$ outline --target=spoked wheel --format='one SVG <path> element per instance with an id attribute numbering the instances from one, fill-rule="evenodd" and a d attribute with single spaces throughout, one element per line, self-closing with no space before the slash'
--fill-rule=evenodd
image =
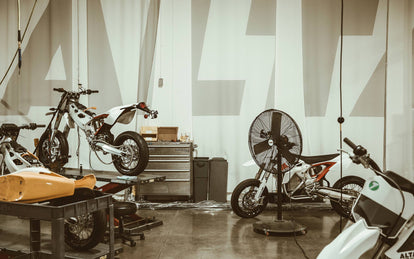
<path id="1" fill-rule="evenodd" d="M 65 220 L 65 241 L 67 245 L 76 250 L 87 250 L 92 248 L 102 241 L 105 232 L 106 220 L 106 215 L 104 211 L 99 211 L 91 213 L 84 215 L 70 218 Z"/>
<path id="2" fill-rule="evenodd" d="M 256 216 L 263 212 L 267 205 L 268 201 L 268 191 L 266 187 L 263 191 L 261 198 L 262 202 L 260 203 L 254 201 L 254 198 L 257 192 L 260 185 L 260 181 L 256 179 L 247 179 L 238 184 L 234 190 L 231 197 L 231 202 L 232 210 L 239 216 L 245 218 L 251 218 Z"/>
<path id="3" fill-rule="evenodd" d="M 94 247 L 103 240 L 106 229 L 106 210 L 100 210 L 90 213 L 65 219 L 64 226 L 65 243 L 70 247 L 75 250 L 81 251 L 90 249 Z M 97 196 L 93 190 L 86 188 L 75 189 L 74 195 L 57 199 L 51 203 L 56 206 L 75 202 L 93 198 Z"/>
<path id="4" fill-rule="evenodd" d="M 114 165 L 118 172 L 125 175 L 135 176 L 138 175 L 144 171 L 148 163 L 149 157 L 149 153 L 147 144 L 141 135 L 135 132 L 129 131 L 121 134 L 115 139 L 114 144 L 116 146 L 124 153 L 122 156 L 112 155 Z"/>
<path id="5" fill-rule="evenodd" d="M 342 202 L 338 201 L 331 200 L 331 205 L 334 210 L 340 215 L 349 219 L 353 220 L 352 213 L 352 207 L 355 201 L 362 189 L 364 185 L 365 181 L 364 179 L 357 177 L 354 176 L 350 177 L 346 177 L 339 180 L 333 185 L 333 188 L 338 189 L 342 189 L 343 194 L 351 195 L 355 197 L 355 200 L 351 201 L 347 201 L 343 200 Z"/>
<path id="6" fill-rule="evenodd" d="M 63 133 L 59 131 L 57 131 L 52 142 L 50 139 L 50 131 L 46 131 L 41 137 L 39 141 L 37 149 L 39 160 L 47 167 L 53 170 L 59 170 L 68 160 L 68 143 Z"/>

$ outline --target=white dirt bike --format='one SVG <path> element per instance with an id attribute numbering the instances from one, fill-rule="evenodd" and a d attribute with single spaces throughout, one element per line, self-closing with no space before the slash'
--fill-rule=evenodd
<path id="1" fill-rule="evenodd" d="M 36 156 L 30 152 L 24 147 L 20 145 L 17 141 L 19 134 L 21 129 L 35 130 L 36 128 L 45 127 L 45 125 L 40 125 L 33 123 L 27 124 L 20 126 L 10 123 L 3 123 L 0 127 L 0 170 L 2 175 L 14 172 L 23 169 L 30 167 L 37 167 L 42 165 Z"/>
<path id="2" fill-rule="evenodd" d="M 383 172 L 375 162 L 369 156 L 366 149 L 360 145 L 356 146 L 353 142 L 346 138 L 344 140 L 354 151 L 353 161 L 358 164 L 362 164 L 365 168 L 369 168 L 374 171 L 376 175 L 367 180 L 352 210 L 356 223 L 347 228 L 322 250 L 318 257 L 320 259 L 336 258 L 337 259 L 359 258 L 364 255 L 374 254 L 369 258 L 380 258 L 403 259 L 414 258 L 414 183 L 391 171 L 387 171 Z"/>
<path id="3" fill-rule="evenodd" d="M 34 130 L 40 127 L 45 127 L 45 125 L 40 125 L 33 123 L 27 124 L 20 126 L 10 123 L 3 123 L 0 127 L 0 161 L 1 175 L 27 170 L 28 171 L 51 172 L 42 166 L 42 164 L 36 156 L 18 143 L 17 140 L 21 129 L 25 129 Z M 78 250 L 87 250 L 94 247 L 103 240 L 106 229 L 106 210 L 95 211 L 95 212 L 77 217 L 73 217 L 65 220 L 65 243 L 73 249 Z M 102 194 L 100 192 L 91 190 L 87 188 L 80 188 L 75 190 L 74 195 L 56 199 L 50 201 L 52 204 L 57 206 L 65 204 L 93 198 Z"/>
<path id="4" fill-rule="evenodd" d="M 344 170 L 342 179 L 340 176 L 340 153 L 315 156 L 301 156 L 298 162 L 290 171 L 284 174 L 282 184 L 282 190 L 285 201 L 291 200 L 302 200 L 315 199 L 319 197 L 324 198 L 329 198 L 333 209 L 339 214 L 345 217 L 350 217 L 351 209 L 353 204 L 363 187 L 365 180 L 369 175 L 365 174 L 357 175 L 351 170 L 347 168 L 353 163 L 348 154 L 342 156 L 342 163 Z M 278 193 L 270 193 L 267 188 L 267 183 L 272 173 L 260 169 L 257 173 L 254 179 L 247 179 L 238 184 L 233 191 L 231 198 L 231 205 L 234 212 L 239 216 L 245 218 L 250 218 L 259 215 L 266 207 L 269 201 L 273 201 Z M 330 181 L 334 181 L 332 186 Z"/>
<path id="5" fill-rule="evenodd" d="M 104 154 L 111 154 L 113 163 L 118 172 L 125 175 L 135 176 L 143 172 L 147 165 L 149 157 L 148 147 L 143 137 L 136 132 L 130 131 L 123 132 L 114 139 L 111 129 L 116 123 L 129 124 L 133 119 L 137 109 L 144 111 L 144 118 L 157 118 L 158 111 L 150 110 L 144 102 L 137 103 L 115 107 L 104 113 L 99 115 L 95 114 L 91 111 L 94 107 L 88 108 L 79 102 L 80 95 L 88 95 L 99 92 L 96 90 L 84 89 L 80 87 L 79 91 L 68 91 L 62 88 L 56 88 L 52 89 L 63 94 L 56 108 L 50 108 L 51 111 L 45 115 L 53 115 L 36 148 L 40 161 L 46 166 L 57 171 L 68 161 L 69 148 L 67 139 L 70 129 L 74 128 L 76 124 L 85 134 L 91 150 L 95 152 L 98 158 L 102 161 L 96 152 L 100 150 Z M 62 133 L 59 128 L 62 119 L 66 115 L 67 122 Z"/>

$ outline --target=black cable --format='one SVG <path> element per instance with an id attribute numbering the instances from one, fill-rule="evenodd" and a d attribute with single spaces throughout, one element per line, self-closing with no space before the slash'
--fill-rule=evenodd
<path id="1" fill-rule="evenodd" d="M 340 138 L 339 136 L 340 152 L 340 181 L 342 181 L 343 175 L 343 167 L 342 154 L 343 156 L 342 147 L 343 149 L 342 140 L 342 123 L 344 123 L 343 112 L 343 106 L 342 85 L 342 79 L 343 51 L 343 18 L 344 14 L 343 9 L 343 0 L 341 0 L 340 31 L 340 58 L 339 79 L 340 109 L 340 117 L 338 118 L 339 128 L 339 132 Z M 343 187 L 341 184 L 340 195 L 340 205 L 342 208 L 343 196 Z M 343 218 L 341 214 L 340 216 L 340 220 L 339 229 L 340 234 L 342 231 L 342 222 Z"/>
<path id="2" fill-rule="evenodd" d="M 296 237 L 296 232 L 294 228 L 293 219 L 294 221 L 292 214 L 293 208 L 291 196 L 290 194 L 289 196 L 285 187 L 286 194 L 289 198 L 290 210 L 290 216 L 289 214 L 292 223 L 292 227 L 294 240 L 297 246 L 298 246 L 302 253 L 304 257 L 304 258 L 309 259 L 309 258 L 306 253 L 306 252 L 302 246 L 301 246 Z M 289 179 L 291 179 L 291 172 L 289 169 Z"/>
<path id="3" fill-rule="evenodd" d="M 35 1 L 32 8 L 27 24 L 25 29 L 21 38 L 22 43 L 24 39 L 28 28 L 34 11 L 35 7 L 37 3 L 37 0 L 35 0 Z M 18 47 L 9 66 L 4 75 L 1 81 L 0 80 L 0 85 L 2 84 L 9 72 L 14 62 L 19 51 L 19 47 Z"/>
<path id="4" fill-rule="evenodd" d="M 387 133 L 386 129 L 387 123 L 387 83 L 388 53 L 389 44 L 388 40 L 389 30 L 389 0 L 387 0 L 387 7 L 386 28 L 386 46 L 385 55 L 384 82 L 384 124 L 383 129 L 384 127 L 383 144 L 383 169 L 385 172 L 386 168 L 386 153 Z"/>

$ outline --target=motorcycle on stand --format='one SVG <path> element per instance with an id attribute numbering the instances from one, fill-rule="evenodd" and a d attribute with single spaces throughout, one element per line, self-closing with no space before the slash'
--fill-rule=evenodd
<path id="1" fill-rule="evenodd" d="M 371 159 L 365 148 L 360 145 L 356 145 L 346 137 L 343 141 L 352 148 L 354 156 L 352 158 L 353 162 L 357 164 L 361 164 L 366 168 L 370 169 L 376 174 L 368 179 L 365 184 L 352 209 L 352 213 L 356 222 L 345 230 L 323 249 L 317 258 L 322 259 L 335 258 L 339 259 L 352 258 L 359 258 L 365 254 L 375 259 L 380 258 L 403 259 L 414 258 L 414 183 L 391 171 L 382 171 L 373 159 Z M 370 256 L 371 251 L 375 254 Z"/>
<path id="2" fill-rule="evenodd" d="M 332 207 L 338 214 L 349 218 L 352 206 L 363 186 L 365 181 L 364 178 L 348 174 L 344 177 L 339 179 L 331 185 L 327 178 L 331 174 L 335 174 L 339 177 L 340 163 L 340 153 L 317 156 L 301 156 L 296 165 L 288 172 L 284 173 L 282 184 L 282 193 L 286 201 L 290 199 L 294 201 L 322 198 L 329 198 Z M 272 175 L 276 180 L 276 176 L 273 172 L 269 172 L 259 169 L 254 179 L 247 179 L 239 183 L 235 188 L 231 197 L 231 205 L 234 212 L 239 216 L 245 218 L 255 217 L 263 212 L 269 202 L 277 195 L 268 191 L 267 184 Z M 343 164 L 348 164 L 352 162 L 348 156 L 342 156 Z"/>
<path id="3" fill-rule="evenodd" d="M 280 170 L 282 174 L 281 191 L 283 197 L 293 200 L 315 199 L 319 197 L 329 198 L 332 206 L 337 213 L 345 217 L 349 217 L 352 206 L 363 186 L 367 175 L 358 176 L 354 174 L 347 174 L 341 180 L 339 176 L 341 165 L 340 153 L 318 156 L 300 156 L 302 141 L 300 131 L 293 119 L 281 111 L 271 109 L 263 112 L 257 116 L 251 125 L 249 132 L 249 148 L 254 161 L 260 168 L 254 179 L 248 179 L 243 181 L 236 186 L 231 197 L 231 207 L 238 216 L 245 218 L 257 217 L 266 207 L 268 202 L 276 199 L 277 193 L 268 193 L 267 183 L 271 175 L 277 180 L 278 171 L 274 170 L 276 153 L 282 152 L 283 158 Z M 353 164 L 348 156 L 342 156 L 342 166 Z M 332 186 L 328 179 L 334 179 L 335 181 Z M 279 143 L 287 143 L 285 147 Z"/>
<path id="4" fill-rule="evenodd" d="M 115 138 L 110 129 L 117 123 L 128 124 L 133 120 L 135 113 L 137 109 L 145 112 L 144 118 L 157 118 L 158 112 L 155 110 L 150 110 L 144 102 L 137 103 L 115 107 L 102 114 L 96 114 L 91 111 L 94 107 L 88 108 L 79 102 L 80 96 L 93 94 L 99 92 L 96 90 L 84 89 L 80 87 L 79 91 L 68 91 L 62 88 L 54 88 L 53 90 L 62 94 L 59 102 L 56 108 L 50 108 L 51 111 L 45 115 L 52 115 L 50 122 L 40 139 L 36 149 L 40 160 L 45 166 L 59 170 L 68 160 L 69 147 L 67 139 L 70 129 L 74 128 L 75 124 L 84 132 L 91 151 L 94 151 L 100 161 L 102 162 L 97 153 L 99 151 L 104 154 L 110 154 L 112 158 L 112 162 L 119 173 L 131 176 L 136 176 L 143 172 L 147 165 L 149 157 L 148 147 L 143 137 L 137 133 L 132 131 L 127 131 L 120 134 Z M 60 122 L 65 115 L 68 123 L 64 127 L 63 132 L 59 130 Z"/>
<path id="5" fill-rule="evenodd" d="M 33 123 L 20 126 L 10 123 L 3 123 L 0 127 L 0 163 L 1 175 L 23 172 L 36 172 L 45 175 L 54 175 L 54 173 L 43 167 L 43 165 L 36 156 L 18 143 L 17 140 L 21 129 L 25 129 L 34 130 L 41 127 L 45 127 L 45 125 L 40 125 Z M 65 219 L 64 227 L 65 243 L 73 249 L 78 250 L 87 250 L 94 247 L 103 240 L 106 229 L 106 210 L 95 211 L 95 212 L 76 217 Z M 91 199 L 101 195 L 101 193 L 87 188 L 77 188 L 72 196 L 68 196 L 51 200 L 50 203 L 55 206 L 62 205 L 87 199 Z M 47 184 L 51 184 L 49 181 Z"/>

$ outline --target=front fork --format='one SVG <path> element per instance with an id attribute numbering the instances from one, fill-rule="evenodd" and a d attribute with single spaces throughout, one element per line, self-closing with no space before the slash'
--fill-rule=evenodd
<path id="1" fill-rule="evenodd" d="M 262 195 L 267 183 L 269 177 L 271 173 L 267 172 L 267 171 L 262 175 L 263 170 L 261 167 L 254 178 L 260 181 L 260 185 L 256 193 L 254 198 L 254 202 L 256 203 L 260 202 Z"/>

